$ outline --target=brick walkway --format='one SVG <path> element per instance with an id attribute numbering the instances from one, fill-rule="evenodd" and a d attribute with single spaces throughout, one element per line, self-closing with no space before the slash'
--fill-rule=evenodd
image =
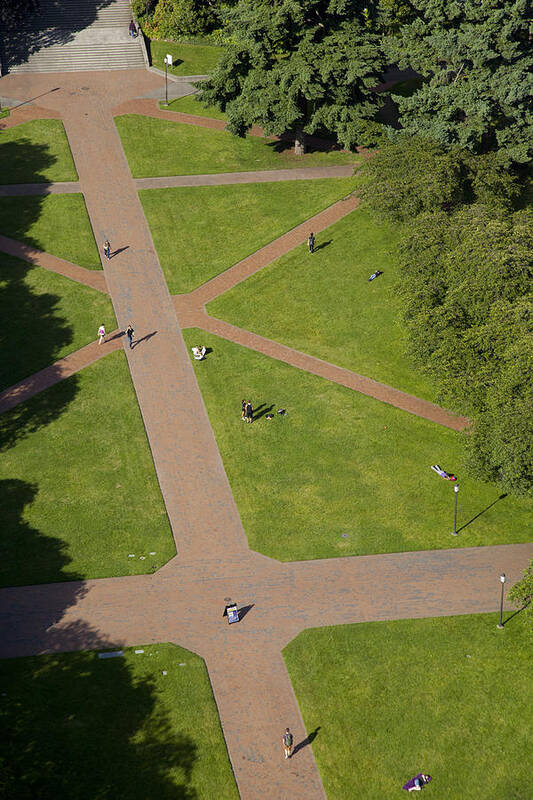
<path id="1" fill-rule="evenodd" d="M 107 287 L 104 273 L 97 270 L 90 270 L 76 265 L 62 259 L 39 250 L 31 246 L 4 236 L 0 234 L 0 251 L 42 268 L 62 275 L 70 279 L 107 294 Z"/>
<path id="2" fill-rule="evenodd" d="M 141 70 L 119 73 L 13 76 L 2 79 L 2 93 L 21 98 L 40 94 L 60 84 L 60 90 L 46 96 L 47 104 L 63 118 L 96 238 L 109 238 L 113 247 L 130 246 L 103 267 L 120 328 L 132 320 L 138 336 L 151 335 L 142 347 L 125 350 L 179 555 L 153 575 L 15 588 L 0 591 L 3 635 L 0 641 L 0 656 L 11 657 L 40 653 L 172 641 L 199 653 L 206 661 L 239 791 L 243 800 L 314 800 L 325 796 L 310 747 L 303 747 L 292 761 L 284 761 L 280 740 L 285 725 L 292 726 L 297 744 L 307 736 L 281 654 L 281 648 L 305 627 L 382 619 L 493 611 L 498 574 L 503 570 L 513 582 L 533 554 L 532 545 L 521 545 L 399 554 L 281 564 L 249 550 L 170 298 L 113 121 L 113 108 L 126 97 L 132 98 L 160 85 L 160 78 Z M 228 626 L 220 617 L 226 595 L 251 608 L 239 625 Z M 220 291 L 231 270 L 193 294 L 197 308 Z M 244 279 L 242 266 L 235 266 L 229 283 Z M 202 485 L 202 504 L 197 502 L 190 489 Z M 291 232 L 294 242 L 303 234 Z"/>

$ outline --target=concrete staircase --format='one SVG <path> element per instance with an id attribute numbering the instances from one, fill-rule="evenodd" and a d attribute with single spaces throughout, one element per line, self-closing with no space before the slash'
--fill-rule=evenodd
<path id="1" fill-rule="evenodd" d="M 39 12 L 29 16 L 14 29 L 0 30 L 3 47 L 0 53 L 2 64 L 2 73 L 54 72 L 144 68 L 145 64 L 140 38 L 132 39 L 127 31 L 132 15 L 129 0 L 41 0 Z"/>

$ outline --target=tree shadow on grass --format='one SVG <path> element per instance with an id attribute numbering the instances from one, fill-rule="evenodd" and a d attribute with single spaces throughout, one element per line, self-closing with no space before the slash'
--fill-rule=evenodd
<path id="1" fill-rule="evenodd" d="M 174 727 L 151 677 L 135 677 L 123 657 L 99 660 L 97 653 L 74 653 L 5 660 L 0 663 L 0 684 L 4 693 L 0 715 L 6 736 L 1 758 L 0 794 L 20 800 L 68 800 L 121 799 L 196 800 L 198 794 L 190 784 L 197 748 L 193 740 Z M 84 639 L 94 638 L 96 632 L 81 622 L 77 627 L 85 630 Z"/>
<path id="2" fill-rule="evenodd" d="M 56 310 L 61 298 L 51 293 L 33 293 L 26 282 L 28 275 L 36 268 L 22 261 L 0 253 L 0 300 L 0 316 L 6 323 L 0 337 L 3 355 L 0 363 L 0 392 L 58 359 L 60 351 L 73 341 L 73 332 L 66 319 L 57 314 Z"/>
<path id="3" fill-rule="evenodd" d="M 87 585 L 73 572 L 68 573 L 69 556 L 63 543 L 32 528 L 24 519 L 24 508 L 35 499 L 36 486 L 15 479 L 0 482 L 0 506 L 4 512 L 0 541 L 0 564 L 31 557 L 34 563 L 68 582 L 0 589 L 2 636 L 0 640 L 0 722 L 5 739 L 0 756 L 0 796 L 20 800 L 46 800 L 110 798 L 158 798 L 172 800 L 198 800 L 195 790 L 189 786 L 196 757 L 196 744 L 173 725 L 151 677 L 134 677 L 123 658 L 100 660 L 94 649 L 120 648 L 122 644 L 80 619 L 65 622 L 65 613 L 87 594 Z M 58 656 L 59 651 L 85 651 Z M 33 657 L 33 653 L 51 653 L 56 655 Z"/>
<path id="4" fill-rule="evenodd" d="M 32 267 L 19 260 L 0 254 L 0 309 L 2 313 L 2 328 L 0 334 L 0 346 L 2 353 L 2 365 L 0 369 L 0 390 L 13 385 L 38 370 L 53 364 L 60 348 L 70 343 L 73 337 L 72 330 L 65 320 L 56 313 L 57 295 L 35 293 L 24 280 Z M 63 412 L 77 393 L 77 378 L 68 380 L 59 391 L 41 392 L 31 399 L 0 415 L 0 451 L 13 446 L 20 439 L 56 418 Z M 0 163 L 7 159 L 25 164 L 26 173 L 30 182 L 39 183 L 43 177 L 42 171 L 54 163 L 55 159 L 46 145 L 38 145 L 25 140 L 3 142 L 0 132 Z M 24 213 L 12 215 L 14 227 L 10 231 L 11 237 L 23 239 L 30 227 L 40 216 L 43 196 L 17 198 L 31 201 L 24 205 Z M 5 198 L 4 205 L 14 207 L 13 198 Z"/>

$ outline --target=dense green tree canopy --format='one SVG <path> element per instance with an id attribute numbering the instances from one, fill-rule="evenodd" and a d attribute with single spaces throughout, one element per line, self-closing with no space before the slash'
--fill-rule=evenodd
<path id="1" fill-rule="evenodd" d="M 360 0 L 242 0 L 224 12 L 225 31 L 230 43 L 217 68 L 208 81 L 200 86 L 204 102 L 218 105 L 228 113 L 228 129 L 241 136 L 255 123 L 261 125 L 267 133 L 278 135 L 291 131 L 300 142 L 304 133 L 312 134 L 326 130 L 334 132 L 344 147 L 375 141 L 378 125 L 372 120 L 382 100 L 371 90 L 379 81 L 383 64 L 378 37 L 369 23 L 367 6 Z"/>
<path id="2" fill-rule="evenodd" d="M 360 190 L 360 196 L 377 216 L 402 221 L 411 219 L 423 211 L 450 210 L 465 202 L 476 201 L 489 205 L 508 205 L 521 192 L 518 178 L 506 168 L 496 152 L 476 157 L 456 146 L 446 150 L 436 142 L 417 136 L 400 135 L 395 141 L 383 144 L 361 170 L 364 183 Z"/>
<path id="3" fill-rule="evenodd" d="M 508 599 L 516 606 L 520 608 L 526 607 L 526 612 L 531 620 L 533 617 L 533 559 L 524 572 L 522 579 L 513 585 L 508 595 Z"/>
<path id="4" fill-rule="evenodd" d="M 39 0 L 0 0 L 0 25 L 12 25 L 22 20 L 34 12 L 39 6 Z"/>
<path id="5" fill-rule="evenodd" d="M 512 161 L 523 163 L 529 160 L 533 152 L 533 114 L 532 110 L 533 56 L 529 27 L 532 15 L 528 12 L 529 0 L 410 0 L 416 17 L 400 26 L 388 39 L 386 49 L 391 61 L 416 69 L 425 79 L 421 88 L 409 97 L 397 97 L 401 122 L 405 131 L 430 137 L 447 147 L 456 144 L 477 153 L 498 150 Z"/>
<path id="6" fill-rule="evenodd" d="M 376 215 L 402 223 L 398 255 L 400 263 L 399 290 L 403 298 L 404 318 L 409 334 L 409 349 L 416 364 L 434 379 L 442 402 L 472 418 L 474 426 L 466 439 L 466 456 L 472 471 L 515 492 L 533 493 L 533 210 L 530 204 L 525 206 L 518 177 L 505 170 L 497 153 L 474 155 L 456 146 L 446 150 L 430 140 L 402 135 L 398 140 L 382 147 L 362 169 L 361 198 Z"/>

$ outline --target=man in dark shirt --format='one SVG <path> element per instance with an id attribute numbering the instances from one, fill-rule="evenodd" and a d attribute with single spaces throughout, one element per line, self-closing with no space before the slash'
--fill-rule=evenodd
<path id="1" fill-rule="evenodd" d="M 248 423 L 252 423 L 253 421 L 253 409 L 252 405 L 250 401 L 247 401 L 246 406 L 246 422 Z"/>

